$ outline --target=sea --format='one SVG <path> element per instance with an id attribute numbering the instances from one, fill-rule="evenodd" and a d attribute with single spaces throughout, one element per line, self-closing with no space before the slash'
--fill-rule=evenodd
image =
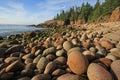
<path id="1" fill-rule="evenodd" d="M 23 33 L 28 32 L 39 30 L 45 29 L 43 28 L 37 28 L 33 26 L 25 25 L 5 25 L 7 24 L 1 25 L 0 23 L 0 36 L 2 36 L 2 37 L 11 35 L 15 34 L 19 34 Z"/>

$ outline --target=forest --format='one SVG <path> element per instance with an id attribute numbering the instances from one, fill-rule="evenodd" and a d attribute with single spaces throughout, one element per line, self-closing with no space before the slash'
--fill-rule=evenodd
<path id="1" fill-rule="evenodd" d="M 94 22 L 98 20 L 99 19 L 101 20 L 99 21 L 104 21 L 104 18 L 107 18 L 105 17 L 111 15 L 112 11 L 117 7 L 120 6 L 120 0 L 106 0 L 103 2 L 99 2 L 101 1 L 97 0 L 94 6 L 93 7 L 90 3 L 86 2 L 88 3 L 82 3 L 82 5 L 78 6 L 74 6 L 70 8 L 71 9 L 64 11 L 66 10 L 61 10 L 61 12 L 54 17 L 54 20 L 70 21 L 75 21 L 73 22 L 80 20 L 84 21 L 85 23 L 88 22 Z"/>

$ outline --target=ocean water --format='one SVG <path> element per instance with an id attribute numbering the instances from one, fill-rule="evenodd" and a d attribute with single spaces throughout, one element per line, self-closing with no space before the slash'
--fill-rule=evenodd
<path id="1" fill-rule="evenodd" d="M 0 25 L 0 36 L 5 36 L 10 35 L 23 33 L 31 31 L 40 30 L 45 29 L 43 28 L 37 28 L 32 26 L 24 25 Z"/>

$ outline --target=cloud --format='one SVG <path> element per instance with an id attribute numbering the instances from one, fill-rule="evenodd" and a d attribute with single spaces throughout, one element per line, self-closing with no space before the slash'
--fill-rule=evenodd
<path id="1" fill-rule="evenodd" d="M 26 0 L 18 0 L 19 1 L 21 2 L 16 2 L 17 0 L 8 0 L 10 1 L 5 2 L 5 5 L 0 5 L 0 24 L 8 24 L 6 23 L 11 24 L 38 24 L 50 19 L 52 19 L 56 14 L 61 12 L 62 8 L 64 10 L 68 10 L 70 7 L 78 5 L 76 6 L 79 6 L 83 3 L 81 2 L 87 1 L 92 2 L 96 0 L 34 0 L 34 4 L 30 5 L 28 1 Z M 28 0 L 31 1 L 33 0 Z"/>
<path id="2" fill-rule="evenodd" d="M 4 7 L 0 7 L 0 11 L 3 12 L 10 12 L 10 10 L 9 9 Z"/>

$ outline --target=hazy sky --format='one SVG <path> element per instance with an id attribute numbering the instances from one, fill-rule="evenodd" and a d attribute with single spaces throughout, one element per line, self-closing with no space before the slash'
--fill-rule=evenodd
<path id="1" fill-rule="evenodd" d="M 92 5 L 94 5 L 95 4 L 97 0 L 0 0 L 0 24 L 36 24 L 41 23 L 47 20 L 51 19 L 58 13 L 63 9 L 66 10 L 70 8 L 72 6 L 79 6 L 84 2 L 88 2 Z M 105 0 L 101 0 L 99 1 L 103 1 Z"/>

